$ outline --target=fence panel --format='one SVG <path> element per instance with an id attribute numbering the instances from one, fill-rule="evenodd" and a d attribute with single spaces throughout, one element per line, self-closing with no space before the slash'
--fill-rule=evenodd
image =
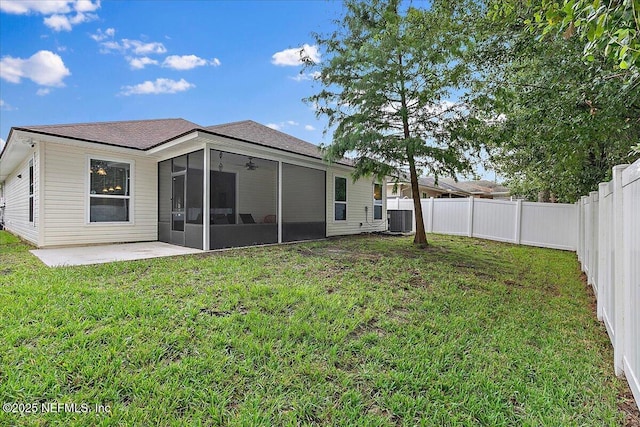
<path id="1" fill-rule="evenodd" d="M 435 203 L 433 207 L 433 227 L 432 232 L 439 233 L 457 235 L 468 235 L 469 231 L 469 223 L 468 219 L 469 211 L 469 204 L 468 199 L 462 198 L 456 199 L 432 199 Z"/>
<path id="2" fill-rule="evenodd" d="M 637 402 L 640 401 L 640 313 L 637 306 L 640 301 L 640 160 L 623 171 L 622 176 L 623 210 L 623 225 L 624 233 L 623 242 L 624 270 L 625 332 L 623 352 L 623 369 Z"/>
<path id="3" fill-rule="evenodd" d="M 474 199 L 472 236 L 476 237 L 500 241 L 511 242 L 516 242 L 517 206 L 518 202 L 483 199 Z"/>
<path id="4" fill-rule="evenodd" d="M 603 321 L 610 337 L 614 332 L 613 318 L 612 314 L 614 311 L 614 289 L 613 285 L 614 277 L 614 267 L 613 262 L 614 256 L 613 233 L 613 188 L 611 182 L 600 184 L 600 195 L 601 203 L 599 207 L 600 222 L 599 227 L 599 242 L 600 246 L 599 257 L 599 262 L 600 266 L 597 283 L 597 295 L 598 315 L 599 319 Z"/>
<path id="5" fill-rule="evenodd" d="M 522 202 L 521 231 L 521 243 L 527 245 L 559 249 L 568 250 L 576 250 L 577 224 L 576 225 L 577 206 L 572 204 L 539 203 L 527 202 Z"/>

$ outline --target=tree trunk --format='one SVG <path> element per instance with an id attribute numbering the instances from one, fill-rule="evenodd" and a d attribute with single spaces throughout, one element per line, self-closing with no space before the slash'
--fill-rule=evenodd
<path id="1" fill-rule="evenodd" d="M 401 108 L 403 128 L 403 134 L 406 145 L 407 160 L 409 164 L 412 195 L 414 206 L 414 210 L 416 226 L 416 232 L 414 238 L 414 244 L 424 248 L 428 245 L 424 223 L 418 182 L 418 178 L 415 164 L 413 144 L 410 140 L 411 135 L 409 127 L 408 109 L 407 105 L 405 83 L 402 69 L 403 63 L 402 54 L 398 51 L 398 62 L 400 70 L 400 82 Z"/>
<path id="2" fill-rule="evenodd" d="M 423 215 L 418 182 L 418 178 L 415 165 L 415 161 L 412 154 L 408 155 L 412 195 L 414 207 L 416 226 L 416 232 L 414 238 L 414 244 L 424 247 L 428 246 L 425 228 L 424 224 Z"/>

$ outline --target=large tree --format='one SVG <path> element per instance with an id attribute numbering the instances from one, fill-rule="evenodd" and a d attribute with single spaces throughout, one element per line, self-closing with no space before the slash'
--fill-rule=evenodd
<path id="1" fill-rule="evenodd" d="M 500 20 L 514 16 L 524 16 L 523 22 L 529 30 L 544 37 L 548 36 L 553 37 L 561 34 L 566 40 L 575 36 L 580 38 L 585 61 L 592 62 L 598 56 L 602 56 L 611 61 L 620 73 L 617 75 L 637 84 L 640 77 L 640 0 L 514 0 L 491 0 L 490 16 Z"/>
<path id="2" fill-rule="evenodd" d="M 434 0 L 427 10 L 403 4 L 398 0 L 373 0 L 369 1 L 347 0 L 344 4 L 345 14 L 336 24 L 336 30 L 328 35 L 315 35 L 324 59 L 318 63 L 308 62 L 307 66 L 316 71 L 323 90 L 306 99 L 316 107 L 317 114 L 328 118 L 327 130 L 333 130 L 332 143 L 324 148 L 326 160 L 334 161 L 348 154 L 354 158 L 354 179 L 371 174 L 381 177 L 410 178 L 415 211 L 416 230 L 414 244 L 427 245 L 417 178 L 424 171 L 439 176 L 471 171 L 469 156 L 477 147 L 466 139 L 458 126 L 466 111 L 450 99 L 451 92 L 467 76 L 468 68 L 463 58 L 468 50 L 468 38 L 465 25 L 465 13 L 459 2 Z"/>
<path id="3" fill-rule="evenodd" d="M 639 156 L 633 152 L 633 146 L 640 141 L 640 91 L 632 89 L 628 80 L 621 73 L 614 72 L 615 60 L 596 54 L 591 61 L 583 61 L 584 42 L 576 37 L 564 37 L 560 34 L 548 34 L 543 40 L 530 33 L 526 20 L 530 11 L 522 9 L 499 19 L 485 20 L 485 31 L 476 46 L 477 77 L 482 75 L 472 93 L 473 105 L 486 114 L 488 124 L 480 137 L 490 148 L 494 167 L 508 177 L 511 190 L 515 193 L 535 200 L 539 193 L 546 197 L 554 194 L 559 201 L 573 202 L 581 195 L 597 189 L 598 183 L 610 179 L 611 166 L 633 160 Z"/>

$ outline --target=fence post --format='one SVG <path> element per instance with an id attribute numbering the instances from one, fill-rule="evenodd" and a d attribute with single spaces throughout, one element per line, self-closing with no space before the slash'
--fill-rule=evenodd
<path id="1" fill-rule="evenodd" d="M 586 196 L 582 196 L 579 203 L 581 207 L 580 212 L 581 212 L 580 221 L 580 247 L 579 260 L 581 264 L 581 269 L 584 273 L 587 267 L 585 264 L 585 257 L 587 249 L 586 244 L 586 231 L 588 227 L 587 220 L 586 210 L 587 210 Z"/>
<path id="2" fill-rule="evenodd" d="M 433 232 L 434 212 L 434 197 L 430 197 L 429 217 L 428 230 L 429 234 Z"/>
<path id="3" fill-rule="evenodd" d="M 468 237 L 472 237 L 473 235 L 473 217 L 474 201 L 474 197 L 470 196 L 472 197 L 469 197 L 469 201 L 468 222 Z"/>
<path id="4" fill-rule="evenodd" d="M 515 230 L 515 236 L 514 243 L 516 244 L 520 244 L 521 240 L 521 229 L 522 207 L 522 201 L 523 200 L 519 199 L 516 202 L 516 207 Z"/>
<path id="5" fill-rule="evenodd" d="M 615 310 L 613 315 L 614 321 L 614 367 L 616 375 L 621 376 L 624 374 L 623 360 L 625 353 L 625 344 L 624 340 L 625 332 L 625 314 L 624 310 L 626 303 L 624 299 L 626 294 L 624 286 L 625 282 L 624 277 L 624 243 L 623 202 L 622 172 L 628 165 L 619 165 L 613 167 L 613 220 L 614 276 L 613 284 L 614 292 L 614 304 Z"/>
<path id="6" fill-rule="evenodd" d="M 608 226 L 611 220 L 608 214 L 607 205 L 605 201 L 608 183 L 600 183 L 599 186 L 598 241 L 599 250 L 598 251 L 598 264 L 597 291 L 596 295 L 597 309 L 597 319 L 603 321 L 603 303 L 605 287 L 607 283 L 606 275 L 608 274 L 611 267 L 610 263 L 607 263 L 607 257 L 609 253 L 608 236 Z"/>
<path id="7" fill-rule="evenodd" d="M 580 263 L 581 259 L 581 255 L 582 229 L 582 203 L 581 199 L 576 200 L 577 210 L 577 225 L 578 223 L 577 232 L 577 252 L 578 260 Z"/>
<path id="8" fill-rule="evenodd" d="M 590 255 L 590 264 L 588 282 L 597 290 L 597 276 L 599 268 L 598 260 L 599 244 L 598 240 L 599 218 L 599 203 L 598 192 L 592 191 L 589 195 L 591 207 L 591 227 L 589 231 L 590 233 L 591 246 Z"/>

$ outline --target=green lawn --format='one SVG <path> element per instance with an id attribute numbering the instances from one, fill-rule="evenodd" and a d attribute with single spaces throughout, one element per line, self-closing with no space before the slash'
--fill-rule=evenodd
<path id="1" fill-rule="evenodd" d="M 52 402 L 110 406 L 110 413 L 58 413 L 19 415 L 0 412 L 0 425 L 449 425 L 620 426 L 624 417 L 617 404 L 625 385 L 613 375 L 612 352 L 606 333 L 593 312 L 593 300 L 582 280 L 574 253 L 432 234 L 428 251 L 412 247 L 410 238 L 368 236 L 104 265 L 48 269 L 27 251 L 30 247 L 0 231 L 0 401 L 42 405 Z"/>

